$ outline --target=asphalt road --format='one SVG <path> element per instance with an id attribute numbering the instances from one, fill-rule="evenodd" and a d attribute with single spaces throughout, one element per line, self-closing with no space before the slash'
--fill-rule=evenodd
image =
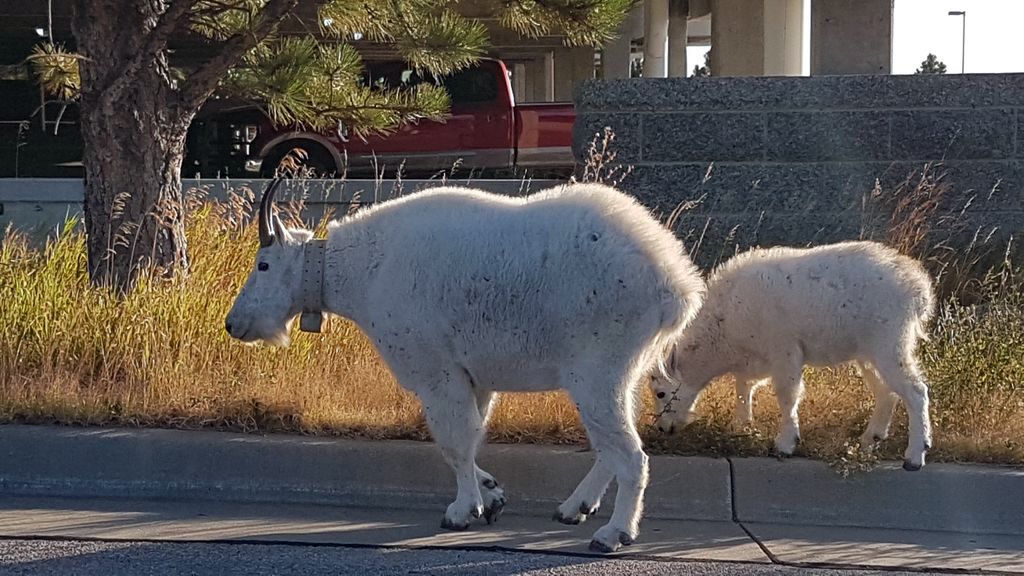
<path id="1" fill-rule="evenodd" d="M 119 575 L 146 576 L 166 575 L 183 576 L 286 575 L 319 576 L 429 575 L 556 576 L 678 575 L 695 576 L 785 576 L 806 574 L 816 576 L 911 575 L 905 572 L 815 569 L 739 563 L 604 559 L 552 554 L 458 550 L 431 550 L 395 548 L 253 544 L 175 543 L 0 539 L 0 573 L 4 576 L 48 576 L 52 575 L 111 576 Z M 938 573 L 914 572 L 915 576 Z"/>

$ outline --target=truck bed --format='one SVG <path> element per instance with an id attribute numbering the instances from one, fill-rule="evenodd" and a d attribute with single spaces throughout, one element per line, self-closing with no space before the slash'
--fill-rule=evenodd
<path id="1" fill-rule="evenodd" d="M 515 105 L 515 139 L 517 152 L 516 165 L 523 168 L 552 167 L 573 166 L 572 143 L 572 131 L 575 118 L 575 112 L 572 103 L 529 103 Z"/>

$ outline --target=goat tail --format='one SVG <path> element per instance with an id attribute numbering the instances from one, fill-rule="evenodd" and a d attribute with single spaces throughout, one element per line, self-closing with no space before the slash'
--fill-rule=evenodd
<path id="1" fill-rule="evenodd" d="M 930 338 L 928 327 L 933 318 L 935 317 L 937 305 L 933 287 L 929 280 L 922 288 L 914 299 L 917 310 L 916 319 L 916 329 L 918 337 L 924 341 L 928 341 Z"/>
<path id="2" fill-rule="evenodd" d="M 930 334 L 927 325 L 928 319 L 923 318 L 915 322 L 915 333 L 919 341 L 927 342 L 930 341 Z"/>
<path id="3" fill-rule="evenodd" d="M 663 286 L 659 305 L 661 312 L 661 328 L 663 332 L 678 334 L 687 325 L 692 321 L 703 302 L 706 289 L 698 275 L 684 282 L 670 282 Z"/>
<path id="4" fill-rule="evenodd" d="M 659 334 L 655 339 L 652 348 L 655 358 L 653 367 L 661 378 L 669 382 L 673 381 L 670 368 L 665 363 L 670 358 L 675 342 L 681 337 L 683 329 L 693 320 L 703 300 L 703 290 L 694 290 L 684 295 L 669 287 L 663 290 L 659 305 L 661 313 Z"/>

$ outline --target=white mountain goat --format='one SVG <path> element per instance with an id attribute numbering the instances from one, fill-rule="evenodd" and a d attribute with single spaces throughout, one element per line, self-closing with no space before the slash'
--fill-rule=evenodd
<path id="1" fill-rule="evenodd" d="M 651 380 L 660 412 L 659 428 L 670 433 L 677 424 L 693 420 L 696 400 L 712 379 L 731 372 L 737 380 L 737 420 L 750 422 L 753 388 L 767 377 L 773 383 L 782 414 L 776 448 L 780 454 L 791 455 L 799 440 L 798 405 L 803 389 L 802 366 L 829 366 L 852 361 L 875 394 L 875 409 L 860 444 L 869 451 L 877 440 L 886 438 L 897 396 L 906 403 L 911 433 L 903 464 L 907 471 L 921 468 L 931 441 L 928 389 L 914 353 L 919 339 L 926 337 L 926 326 L 935 308 L 931 280 L 919 262 L 875 242 L 845 242 L 807 249 L 779 248 L 750 250 L 727 261 L 710 276 L 706 301 L 692 323 L 670 349 L 663 374 L 655 373 Z"/>
<path id="2" fill-rule="evenodd" d="M 442 527 L 461 531 L 481 515 L 490 523 L 498 517 L 506 500 L 495 479 L 474 464 L 496 392 L 566 389 L 576 403 L 597 457 L 592 469 L 556 513 L 556 520 L 575 525 L 594 513 L 612 478 L 617 479 L 617 494 L 611 521 L 595 532 L 590 548 L 608 553 L 636 539 L 647 477 L 647 459 L 634 424 L 634 394 L 646 373 L 699 307 L 704 285 L 678 240 L 633 199 L 604 185 L 578 184 L 557 187 L 525 198 L 513 198 L 465 188 L 439 187 L 380 204 L 331 224 L 326 241 L 313 240 L 310 231 L 286 229 L 272 210 L 275 186 L 265 192 L 259 214 L 260 245 L 255 266 L 227 317 L 226 330 L 237 339 L 287 345 L 291 322 L 300 312 L 315 325 L 321 311 L 350 318 L 370 337 L 400 384 L 418 395 L 433 437 L 457 477 L 457 496 L 444 515 Z"/>

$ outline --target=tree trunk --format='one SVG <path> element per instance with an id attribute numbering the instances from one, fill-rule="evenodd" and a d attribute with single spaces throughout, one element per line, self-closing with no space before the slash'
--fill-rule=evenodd
<path id="1" fill-rule="evenodd" d="M 151 102 L 153 87 L 133 86 L 131 102 L 115 102 L 96 108 L 83 106 L 82 125 L 84 148 L 83 163 L 86 169 L 85 210 L 89 271 L 93 284 L 110 286 L 122 293 L 130 291 L 140 273 L 152 270 L 167 276 L 187 272 L 187 257 L 184 230 L 184 207 L 180 176 L 188 121 L 192 118 L 165 118 L 166 110 Z"/>
<path id="2" fill-rule="evenodd" d="M 153 270 L 165 276 L 188 272 L 184 231 L 184 211 L 180 175 L 187 128 L 196 110 L 182 106 L 169 72 L 166 50 L 156 50 L 144 58 L 147 36 L 163 7 L 160 2 L 136 2 L 121 0 L 79 0 L 75 5 L 74 30 L 84 59 L 80 64 L 82 82 L 81 125 L 84 147 L 83 162 L 85 169 L 85 219 L 90 277 L 94 284 L 109 286 L 122 293 L 132 290 L 139 274 Z"/>

